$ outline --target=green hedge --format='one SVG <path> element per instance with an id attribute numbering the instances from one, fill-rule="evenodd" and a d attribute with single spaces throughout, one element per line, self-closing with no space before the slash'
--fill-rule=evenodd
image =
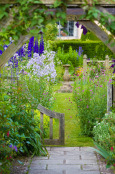
<path id="1" fill-rule="evenodd" d="M 96 41 L 101 41 L 97 36 L 90 31 L 89 30 L 85 36 L 82 32 L 81 39 L 83 41 L 91 40 Z"/>
<path id="2" fill-rule="evenodd" d="M 64 52 L 68 52 L 70 46 L 71 46 L 73 50 L 77 50 L 75 49 L 79 50 L 79 47 L 82 47 L 83 51 L 84 49 L 83 54 L 86 54 L 88 58 L 92 58 L 96 57 L 98 60 L 102 60 L 105 59 L 106 54 L 107 56 L 108 54 L 110 58 L 113 58 L 113 52 L 112 54 L 111 50 L 108 49 L 107 46 L 106 46 L 100 41 L 93 41 L 87 40 L 89 41 L 73 40 L 58 40 L 54 41 L 50 41 L 50 46 L 53 51 L 57 51 L 58 49 L 58 47 L 60 47 L 64 49 Z"/>

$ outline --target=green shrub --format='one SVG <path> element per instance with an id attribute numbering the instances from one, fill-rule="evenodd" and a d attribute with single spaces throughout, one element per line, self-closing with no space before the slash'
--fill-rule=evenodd
<path id="1" fill-rule="evenodd" d="M 78 52 L 75 51 L 77 50 L 73 50 L 71 46 L 70 46 L 67 53 L 63 51 L 65 50 L 61 49 L 61 47 L 59 47 L 55 56 L 55 61 L 56 63 L 59 59 L 61 61 L 63 65 L 66 64 L 70 64 L 71 65 L 69 70 L 72 71 L 70 70 L 74 70 L 75 67 L 79 67 L 83 65 L 83 56 L 81 52 L 81 57 L 78 53 Z"/>
<path id="2" fill-rule="evenodd" d="M 75 82 L 74 87 L 73 93 L 74 99 L 77 105 L 77 109 L 78 113 L 77 116 L 79 116 L 80 120 L 81 129 L 83 134 L 86 135 L 91 136 L 93 135 L 92 131 L 95 124 L 97 120 L 100 121 L 104 115 L 106 111 L 107 99 L 107 76 L 102 75 L 102 76 L 99 77 L 95 75 L 95 79 L 92 79 L 88 77 L 87 79 L 84 79 L 84 75 L 82 79 Z"/>
<path id="3" fill-rule="evenodd" d="M 64 52 L 66 52 L 67 53 L 69 49 L 70 45 L 72 48 L 72 50 L 76 50 L 77 49 L 78 51 L 79 47 L 82 47 L 83 51 L 83 54 L 86 54 L 88 58 L 92 58 L 96 57 L 99 60 L 104 60 L 106 55 L 109 55 L 110 58 L 113 57 L 113 52 L 112 54 L 111 50 L 108 49 L 107 46 L 106 46 L 100 41 L 89 41 L 73 40 L 58 40 L 54 41 L 50 41 L 50 46 L 53 51 L 57 51 L 59 47 L 63 48 Z"/>
<path id="4" fill-rule="evenodd" d="M 99 122 L 97 121 L 93 129 L 94 140 L 100 145 L 104 148 L 109 152 L 114 145 L 115 139 L 115 135 L 114 137 L 115 133 L 115 113 L 111 113 L 109 114 L 105 114 L 105 116 L 103 117 L 101 122 Z"/>
<path id="5" fill-rule="evenodd" d="M 8 81 L 8 79 L 5 80 L 1 79 L 2 82 L 0 88 L 0 146 L 1 144 L 0 151 L 0 166 L 2 167 L 2 171 L 3 173 L 4 169 L 7 174 L 10 170 L 6 171 L 5 168 L 9 169 L 11 158 L 12 157 L 13 159 L 14 155 L 14 152 L 12 152 L 14 147 L 17 149 L 17 154 L 20 155 L 24 154 L 26 155 L 34 153 L 34 154 L 39 155 L 41 152 L 45 154 L 45 153 L 42 146 L 40 135 L 40 130 L 39 126 L 34 118 L 34 114 L 33 109 L 37 109 L 38 104 L 40 103 L 44 105 L 46 107 L 50 107 L 52 104 L 52 90 L 49 82 L 46 83 L 43 79 L 39 81 L 33 79 L 33 81 L 23 76 L 24 77 L 20 77 L 20 79 L 18 82 L 18 87 L 16 82 L 14 81 Z"/>
<path id="6" fill-rule="evenodd" d="M 64 69 L 65 68 L 61 65 L 59 65 L 55 67 L 57 75 L 56 77 L 57 81 L 63 81 Z"/>

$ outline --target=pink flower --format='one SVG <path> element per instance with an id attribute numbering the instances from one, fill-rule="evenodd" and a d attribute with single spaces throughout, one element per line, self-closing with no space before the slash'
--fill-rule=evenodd
<path id="1" fill-rule="evenodd" d="M 9 130 L 7 133 L 7 137 L 9 137 Z"/>
<path id="2" fill-rule="evenodd" d="M 89 108 L 88 104 L 87 107 L 88 108 Z"/>
<path id="3" fill-rule="evenodd" d="M 109 83 L 113 82 L 112 81 L 112 79 L 109 79 Z"/>
<path id="4" fill-rule="evenodd" d="M 103 87 L 101 84 L 100 87 Z"/>
<path id="5" fill-rule="evenodd" d="M 113 147 L 111 147 L 111 151 L 113 151 Z"/>

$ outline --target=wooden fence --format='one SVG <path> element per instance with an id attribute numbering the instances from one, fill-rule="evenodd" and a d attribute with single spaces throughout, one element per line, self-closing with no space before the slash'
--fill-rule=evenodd
<path id="1" fill-rule="evenodd" d="M 43 114 L 45 114 L 50 117 L 50 137 L 51 138 L 47 139 L 44 140 L 45 144 L 50 145 L 64 145 L 65 141 L 65 125 L 64 127 L 65 121 L 64 122 L 65 118 L 63 113 L 52 112 L 54 111 L 52 111 L 47 109 L 40 104 L 39 103 L 38 108 L 40 111 L 40 127 L 42 132 L 41 135 L 42 137 L 43 129 Z M 59 139 L 53 139 L 53 118 L 59 119 Z"/>
<path id="2" fill-rule="evenodd" d="M 65 117 L 63 113 L 59 113 L 51 111 L 47 109 L 40 104 L 39 103 L 38 107 L 37 107 L 40 112 L 40 124 L 41 132 L 41 136 L 42 138 L 43 128 L 43 114 L 45 114 L 50 117 L 50 135 L 49 139 L 46 139 L 44 140 L 45 144 L 50 145 L 64 145 L 65 141 Z M 59 139 L 53 139 L 53 118 L 59 119 Z M 18 77 L 3 76 L 1 77 L 0 78 L 4 80 L 6 80 L 8 81 L 9 79 L 11 84 L 14 82 L 15 82 L 17 89 L 19 86 L 19 81 Z M 26 91 L 28 91 L 28 95 L 30 99 L 31 97 L 33 100 L 33 95 L 32 97 L 30 93 L 29 93 L 27 85 L 25 83 Z M 0 81 L 0 85 L 2 85 L 1 82 L 1 80 Z M 9 85 L 8 89 L 10 87 Z M 0 92 L 2 92 L 1 90 Z M 12 93 L 11 95 L 13 95 Z"/>
<path id="3" fill-rule="evenodd" d="M 115 83 L 114 85 L 115 81 L 115 78 L 114 77 L 111 79 L 110 80 L 108 83 L 107 88 L 107 112 L 108 114 L 111 110 L 111 107 L 115 107 Z"/>
<path id="4" fill-rule="evenodd" d="M 106 70 L 108 70 L 110 66 L 110 62 L 111 63 L 113 62 L 109 60 L 109 56 L 107 55 L 106 54 L 105 60 L 95 60 L 96 63 L 103 63 L 105 67 Z M 87 65 L 88 63 L 92 63 L 94 61 L 92 60 L 87 60 L 87 55 L 84 55 L 83 58 L 83 70 L 86 75 L 87 69 Z"/>

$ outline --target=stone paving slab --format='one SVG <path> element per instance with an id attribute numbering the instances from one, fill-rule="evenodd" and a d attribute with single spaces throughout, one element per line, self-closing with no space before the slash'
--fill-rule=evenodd
<path id="1" fill-rule="evenodd" d="M 31 164 L 29 174 L 100 174 L 96 156 L 93 150 L 89 147 L 47 147 L 48 153 L 49 153 L 47 157 L 34 157 Z"/>
<path id="2" fill-rule="evenodd" d="M 75 165 L 80 164 L 96 164 L 97 162 L 97 160 L 74 160 L 76 159 L 72 160 L 74 159 L 68 159 L 70 160 L 66 160 L 66 164 L 72 164 L 70 165 L 74 164 L 72 165 L 77 164 Z"/>

